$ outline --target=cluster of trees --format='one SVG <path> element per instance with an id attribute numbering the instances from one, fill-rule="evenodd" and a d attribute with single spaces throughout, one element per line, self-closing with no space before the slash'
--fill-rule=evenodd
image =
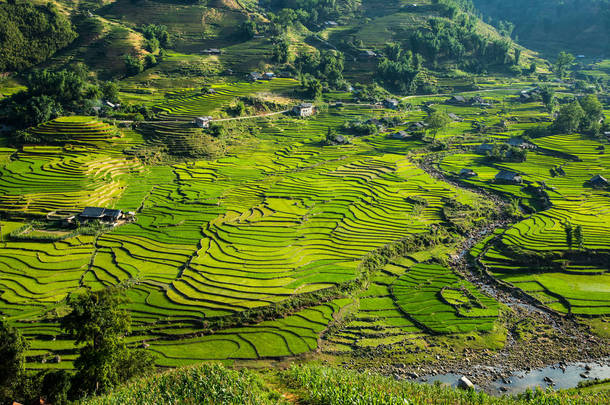
<path id="1" fill-rule="evenodd" d="M 579 99 L 563 106 L 559 110 L 557 116 L 550 129 L 557 133 L 570 133 L 579 132 L 594 136 L 598 136 L 602 129 L 603 107 L 598 99 L 596 95 L 585 95 Z"/>
<path id="2" fill-rule="evenodd" d="M 60 319 L 61 326 L 68 337 L 75 340 L 77 344 L 84 344 L 79 350 L 79 355 L 74 364 L 75 368 L 74 373 L 63 370 L 47 370 L 33 375 L 25 373 L 25 353 L 28 347 L 28 343 L 21 333 L 4 321 L 0 319 L 0 403 L 8 403 L 17 400 L 23 403 L 30 402 L 41 398 L 50 403 L 63 404 L 70 400 L 77 400 L 84 396 L 104 393 L 116 386 L 136 376 L 154 371 L 154 357 L 148 352 L 142 349 L 130 349 L 126 346 L 124 336 L 130 332 L 131 319 L 129 313 L 121 307 L 127 302 L 120 288 L 110 288 L 94 292 L 90 292 L 70 297 L 68 304 L 71 310 L 69 314 Z"/>
<path id="3" fill-rule="evenodd" d="M 494 66 L 501 66 L 514 63 L 514 59 L 510 56 L 511 41 L 505 38 L 497 39 L 490 39 L 476 30 L 476 17 L 462 13 L 454 21 L 433 17 L 428 20 L 429 28 L 417 30 L 410 38 L 410 49 L 422 55 L 433 64 L 444 61 L 454 61 L 466 70 L 479 71 Z"/>
<path id="4" fill-rule="evenodd" d="M 346 121 L 342 126 L 342 130 L 346 132 L 361 136 L 374 134 L 378 133 L 378 128 L 376 124 L 359 121 Z"/>
<path id="5" fill-rule="evenodd" d="M 499 161 L 522 162 L 526 161 L 527 157 L 527 150 L 519 147 L 512 146 L 506 143 L 495 143 L 492 150 L 486 154 L 489 160 L 495 161 Z"/>
<path id="6" fill-rule="evenodd" d="M 296 58 L 293 65 L 296 72 L 301 78 L 301 84 L 309 98 L 316 99 L 321 99 L 323 88 L 344 88 L 347 84 L 343 76 L 344 64 L 344 57 L 342 52 L 332 50 L 327 51 L 310 53 L 303 53 Z"/>
<path id="7" fill-rule="evenodd" d="M 344 83 L 343 73 L 344 67 L 344 56 L 341 52 L 333 50 L 318 52 L 311 53 L 311 52 L 301 54 L 295 59 L 294 66 L 298 74 L 311 75 L 319 79 L 327 86 L 333 88 L 341 87 Z"/>
<path id="8" fill-rule="evenodd" d="M 52 2 L 44 6 L 35 6 L 29 1 L 18 2 L 14 1 L 0 4 L 0 71 L 19 71 L 37 64 L 47 59 L 57 51 L 69 45 L 77 36 L 70 21 L 56 9 Z"/>
<path id="9" fill-rule="evenodd" d="M 417 91 L 418 84 L 417 80 L 422 69 L 423 61 L 423 57 L 419 54 L 415 54 L 410 50 L 404 51 L 401 45 L 396 43 L 391 43 L 386 45 L 384 56 L 378 64 L 376 74 L 380 81 L 385 85 L 402 93 L 413 94 Z"/>
<path id="10" fill-rule="evenodd" d="M 159 60 L 164 54 L 164 49 L 173 46 L 171 36 L 168 31 L 166 26 L 162 25 L 149 24 L 141 27 L 140 30 L 145 37 L 145 41 L 143 45 L 144 49 L 149 52 L 142 60 L 139 56 L 129 55 L 125 55 L 123 59 L 125 64 L 125 70 L 127 75 L 130 76 L 136 75 L 140 73 L 145 69 L 152 67 L 158 64 Z"/>
<path id="11" fill-rule="evenodd" d="M 571 222 L 565 222 L 564 225 L 564 229 L 566 236 L 566 243 L 571 250 L 575 243 L 578 248 L 583 249 L 584 247 L 584 240 L 582 226 L 580 225 L 573 226 Z"/>
<path id="12" fill-rule="evenodd" d="M 298 22 L 312 29 L 316 28 L 326 21 L 331 20 L 335 20 L 340 17 L 353 16 L 361 10 L 361 0 L 260 0 L 260 5 L 276 12 L 275 14 L 271 13 L 270 18 L 273 24 L 277 26 L 277 30 L 282 31 Z"/>
<path id="13" fill-rule="evenodd" d="M 563 104 L 556 113 L 556 117 L 551 125 L 547 127 L 537 127 L 526 130 L 523 134 L 528 137 L 535 138 L 558 133 L 574 133 L 579 132 L 594 137 L 598 137 L 609 128 L 609 123 L 604 123 L 603 107 L 597 96 L 593 94 L 589 94 L 583 96 L 576 100 Z M 557 103 L 554 90 L 549 85 L 540 86 L 542 100 L 549 111 L 553 111 Z"/>
<path id="14" fill-rule="evenodd" d="M 57 117 L 68 111 L 89 113 L 93 105 L 98 99 L 103 98 L 115 101 L 118 97 L 118 89 L 115 84 L 98 84 L 90 79 L 88 69 L 82 64 L 77 64 L 66 70 L 52 71 L 46 69 L 33 71 L 25 77 L 25 83 L 27 90 L 18 93 L 0 102 L 0 116 L 9 123 L 18 128 L 33 126 Z"/>

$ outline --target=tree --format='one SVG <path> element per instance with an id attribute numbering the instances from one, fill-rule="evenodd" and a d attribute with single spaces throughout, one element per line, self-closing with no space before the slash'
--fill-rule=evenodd
<path id="1" fill-rule="evenodd" d="M 565 76 L 567 68 L 574 62 L 575 58 L 572 54 L 561 51 L 558 56 L 555 65 L 555 70 L 559 77 L 562 78 Z"/>
<path id="2" fill-rule="evenodd" d="M 514 52 L 515 58 L 515 65 L 519 65 L 520 63 L 521 56 L 522 54 L 522 50 L 518 48 L 515 48 Z"/>
<path id="3" fill-rule="evenodd" d="M 10 326 L 5 321 L 0 319 L 0 403 L 9 402 L 15 394 L 16 387 L 25 373 L 25 352 L 28 347 L 28 343 L 18 330 Z"/>
<path id="4" fill-rule="evenodd" d="M 309 96 L 310 97 L 316 100 L 320 99 L 322 97 L 323 87 L 319 79 L 313 77 L 309 75 L 303 79 L 303 84 Z"/>
<path id="5" fill-rule="evenodd" d="M 144 68 L 143 62 L 138 57 L 134 57 L 130 55 L 125 55 L 124 58 L 125 66 L 127 75 L 130 76 L 136 75 L 142 72 Z"/>
<path id="6" fill-rule="evenodd" d="M 566 235 L 566 243 L 571 250 L 573 243 L 573 227 L 571 223 L 567 221 L 564 225 L 564 231 Z"/>
<path id="7" fill-rule="evenodd" d="M 585 117 L 585 113 L 579 103 L 575 101 L 569 104 L 565 105 L 560 109 L 557 117 L 553 125 L 555 131 L 569 134 L 574 133 L 578 130 L 581 124 L 581 120 Z"/>
<path id="8" fill-rule="evenodd" d="M 153 360 L 149 353 L 140 350 L 132 352 L 125 347 L 124 337 L 130 330 L 131 319 L 127 311 L 120 307 L 128 301 L 117 287 L 111 287 L 103 290 L 70 296 L 68 303 L 72 311 L 61 320 L 61 327 L 74 338 L 77 344 L 86 343 L 79 351 L 79 355 L 74 364 L 76 372 L 72 386 L 79 390 L 78 394 L 102 393 L 136 375 L 147 372 L 153 364 Z M 137 364 L 142 368 L 134 369 L 133 364 Z"/>
<path id="9" fill-rule="evenodd" d="M 555 104 L 555 92 L 554 88 L 547 84 L 545 84 L 540 86 L 540 92 L 542 100 L 543 103 L 549 112 L 552 112 Z"/>
<path id="10" fill-rule="evenodd" d="M 155 66 L 156 64 L 157 66 L 157 60 L 154 54 L 146 54 L 144 60 L 144 65 L 146 68 L 150 68 Z"/>
<path id="11" fill-rule="evenodd" d="M 281 39 L 278 43 L 274 45 L 273 52 L 273 59 L 277 62 L 281 63 L 285 63 L 289 62 L 291 58 L 290 49 L 290 43 L 285 39 Z"/>
<path id="12" fill-rule="evenodd" d="M 584 242 L 582 230 L 582 226 L 581 225 L 577 225 L 574 229 L 574 240 L 576 244 L 580 249 L 584 248 Z"/>
<path id="13" fill-rule="evenodd" d="M 102 95 L 105 100 L 115 103 L 119 101 L 119 89 L 120 91 L 119 85 L 115 82 L 108 81 L 101 84 L 101 89 Z"/>
<path id="14" fill-rule="evenodd" d="M 590 129 L 592 125 L 598 124 L 603 117 L 603 107 L 596 95 L 588 94 L 590 95 L 586 95 L 579 100 L 579 103 L 583 110 L 585 115 L 582 124 L 583 129 Z"/>
<path id="15" fill-rule="evenodd" d="M 441 111 L 433 111 L 426 119 L 426 123 L 428 124 L 430 129 L 433 133 L 433 141 L 435 140 L 437 135 L 439 131 L 445 128 L 451 121 L 451 120 L 447 114 Z"/>

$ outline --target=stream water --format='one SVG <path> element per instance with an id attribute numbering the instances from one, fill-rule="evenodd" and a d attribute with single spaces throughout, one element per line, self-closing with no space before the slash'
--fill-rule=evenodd
<path id="1" fill-rule="evenodd" d="M 529 388 L 534 388 L 539 387 L 543 389 L 550 387 L 557 389 L 575 388 L 579 382 L 598 379 L 610 379 L 610 357 L 597 362 L 589 363 L 572 363 L 562 366 L 558 364 L 539 369 L 535 369 L 530 371 L 519 371 L 514 373 L 506 380 L 497 380 L 486 386 L 476 388 L 492 394 L 516 394 L 525 392 Z M 423 381 L 429 383 L 434 383 L 435 381 L 455 387 L 461 375 L 450 373 L 424 377 L 417 381 Z"/>

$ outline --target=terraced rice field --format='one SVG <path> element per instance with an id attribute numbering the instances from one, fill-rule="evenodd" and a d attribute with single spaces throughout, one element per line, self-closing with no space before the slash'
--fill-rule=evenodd
<path id="1" fill-rule="evenodd" d="M 58 146 L 26 146 L 12 155 L 11 160 L 0 169 L 0 210 L 13 213 L 43 214 L 57 210 L 77 210 L 87 206 L 113 206 L 120 197 L 126 185 L 125 180 L 128 174 L 140 171 L 143 165 L 131 158 L 127 158 L 119 151 L 131 145 L 131 140 L 125 137 L 115 128 L 89 117 L 65 117 L 41 125 L 29 131 L 34 135 L 46 139 Z"/>
<path id="2" fill-rule="evenodd" d="M 166 99 L 155 107 L 160 113 L 160 118 L 171 120 L 192 120 L 196 117 L 214 115 L 223 107 L 229 104 L 234 98 L 248 95 L 261 94 L 291 95 L 299 84 L 297 80 L 291 79 L 276 78 L 270 81 L 260 81 L 252 83 L 233 83 L 225 85 L 217 85 L 212 88 L 216 91 L 212 94 L 203 94 L 198 90 L 182 90 L 169 93 L 166 95 Z"/>
<path id="3" fill-rule="evenodd" d="M 449 200 L 475 208 L 489 204 L 480 196 L 431 177 L 414 163 L 424 142 L 392 139 L 387 132 L 354 139 L 346 146 L 325 146 L 323 142 L 329 128 L 340 131 L 344 122 L 397 114 L 392 111 L 367 106 L 347 105 L 322 111 L 310 120 L 279 116 L 247 120 L 252 136 L 232 146 L 224 157 L 211 160 L 192 159 L 171 165 L 145 166 L 123 152 L 142 140 L 88 117 L 61 118 L 30 130 L 55 145 L 12 151 L 0 171 L 0 209 L 10 213 L 44 214 L 56 210 L 75 210 L 91 204 L 137 212 L 137 220 L 95 237 L 79 236 L 58 242 L 12 241 L 5 234 L 23 225 L 23 219 L 2 222 L 6 240 L 0 254 L 0 311 L 34 341 L 28 360 L 29 368 L 70 367 L 75 355 L 73 342 L 66 340 L 56 324 L 70 293 L 120 284 L 126 286 L 135 327 L 128 339 L 133 346 L 146 342 L 159 356 L 158 364 L 170 366 L 206 360 L 253 360 L 298 355 L 317 348 L 320 334 L 349 311 L 354 317 L 328 338 L 324 348 L 336 353 L 377 347 L 421 345 L 426 334 L 487 334 L 497 329 L 499 304 L 438 261 L 456 252 L 454 242 L 415 252 L 365 274 L 361 263 L 371 252 L 416 234 L 449 229 L 443 209 Z M 608 191 L 591 189 L 585 182 L 595 173 L 608 175 L 608 158 L 597 150 L 597 144 L 572 135 L 537 139 L 541 151 L 531 152 L 526 163 L 490 163 L 474 153 L 446 154 L 440 168 L 450 173 L 471 166 L 480 175 L 467 182 L 518 198 L 527 206 L 536 207 L 536 195 L 519 185 L 496 184 L 492 178 L 502 169 L 521 172 L 527 181 L 546 184 L 552 205 L 478 245 L 472 253 L 496 278 L 521 288 L 555 311 L 585 315 L 608 314 L 608 265 L 571 261 L 557 271 L 541 271 L 518 261 L 512 245 L 534 252 L 572 253 L 565 242 L 564 222 L 584 225 L 584 247 L 600 254 L 608 251 Z M 195 116 L 214 114 L 233 97 L 267 92 L 286 97 L 296 88 L 296 81 L 280 79 L 262 83 L 226 85 L 210 96 L 191 90 L 169 94 L 156 108 L 162 118 L 152 129 L 165 135 L 147 142 L 168 143 L 186 135 L 179 130 Z M 264 318 L 279 305 L 361 283 L 366 287 L 346 298 L 337 296 L 286 312 L 285 318 Z M 439 139 L 465 133 L 476 119 L 495 125 L 495 117 L 468 106 L 458 112 L 466 121 L 452 123 Z M 492 136 L 502 140 L 523 128 L 517 123 Z M 416 110 L 405 114 L 409 122 L 423 120 L 424 113 Z M 62 354 L 61 364 L 42 363 L 45 356 Z M 530 119 L 540 113 L 526 106 L 522 116 Z M 237 320 L 254 314 L 253 322 L 239 326 Z M 555 167 L 562 166 L 566 175 L 550 175 Z M 468 139 L 460 146 L 467 147 L 476 144 Z"/>
<path id="4" fill-rule="evenodd" d="M 477 179 L 467 181 L 478 186 L 487 187 L 523 199 L 531 198 L 521 185 L 506 185 L 494 183 L 493 178 L 500 168 L 522 173 L 525 182 L 546 185 L 548 197 L 552 207 L 528 217 L 499 236 L 483 250 L 480 260 L 487 270 L 500 279 L 525 291 L 541 303 L 558 312 L 589 316 L 606 315 L 610 313 L 610 267 L 603 257 L 610 249 L 610 208 L 608 204 L 610 193 L 606 190 L 593 188 L 587 182 L 598 173 L 607 178 L 610 174 L 610 157 L 599 150 L 600 143 L 575 134 L 544 137 L 533 141 L 541 150 L 529 154 L 526 162 L 489 165 L 481 156 L 455 156 L 445 159 L 442 165 L 448 171 L 455 171 L 461 167 L 473 167 L 479 175 Z M 578 253 L 579 245 L 568 246 L 565 228 L 567 223 L 582 226 L 584 252 Z M 525 252 L 555 254 L 551 264 L 529 263 L 514 252 L 513 247 L 523 248 Z M 564 174 L 553 173 L 557 167 L 561 167 Z"/>
<path id="5" fill-rule="evenodd" d="M 214 160 L 189 161 L 170 166 L 144 167 L 120 154 L 129 143 L 116 136 L 104 136 L 106 126 L 87 117 L 56 120 L 31 130 L 57 141 L 58 147 L 30 147 L 16 153 L 0 175 L 1 205 L 16 212 L 44 213 L 57 209 L 78 208 L 85 205 L 112 206 L 137 213 L 137 220 L 94 238 L 82 236 L 54 243 L 6 241 L 0 260 L 2 312 L 38 342 L 30 352 L 30 367 L 47 367 L 42 358 L 60 352 L 64 360 L 59 367 L 69 367 L 74 355 L 72 343 L 62 338 L 53 314 L 61 313 L 66 296 L 83 288 L 97 289 L 121 283 L 128 286 L 129 306 L 135 325 L 129 340 L 134 346 L 145 340 L 160 355 L 159 364 L 174 365 L 212 359 L 248 359 L 271 358 L 300 354 L 316 348 L 319 336 L 353 299 L 339 299 L 297 311 L 284 318 L 241 327 L 220 328 L 212 335 L 201 334 L 208 324 L 249 311 L 268 308 L 297 296 L 349 284 L 362 276 L 361 259 L 372 250 L 415 233 L 427 232 L 432 225 L 443 226 L 442 208 L 445 197 L 476 205 L 480 198 L 428 177 L 405 156 L 422 143 L 397 141 L 382 134 L 344 146 L 324 146 L 320 143 L 329 128 L 339 128 L 345 120 L 363 119 L 392 112 L 354 106 L 331 110 L 306 121 L 287 117 L 252 120 L 260 130 L 256 138 L 228 156 Z M 215 100 L 192 98 L 168 105 L 164 114 L 184 118 L 209 112 L 239 91 L 250 92 L 259 84 L 247 85 Z M 391 283 L 387 283 L 385 293 L 394 311 L 394 321 L 412 337 L 424 332 L 393 303 Z M 281 92 L 295 83 L 277 80 Z M 368 308 L 367 297 L 361 298 L 362 308 Z M 358 344 L 375 345 L 374 338 Z M 425 207 L 413 202 L 426 200 Z M 388 343 L 401 341 L 390 336 Z"/>

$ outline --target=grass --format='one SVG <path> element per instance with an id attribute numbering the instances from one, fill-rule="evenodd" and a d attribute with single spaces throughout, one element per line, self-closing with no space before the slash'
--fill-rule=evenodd
<path id="1" fill-rule="evenodd" d="M 276 373 L 258 373 L 246 370 L 235 371 L 220 365 L 206 365 L 179 369 L 139 380 L 115 390 L 108 395 L 84 400 L 83 404 L 124 404 L 138 402 L 147 403 L 258 404 L 305 403 L 314 404 L 472 404 L 520 404 L 538 405 L 550 403 L 560 405 L 594 403 L 603 403 L 609 401 L 608 392 L 603 386 L 593 386 L 582 390 L 554 391 L 535 391 L 516 397 L 506 396 L 499 398 L 472 391 L 464 391 L 438 385 L 427 385 L 397 380 L 372 373 L 362 373 L 313 364 L 305 366 L 292 366 L 286 370 Z"/>

